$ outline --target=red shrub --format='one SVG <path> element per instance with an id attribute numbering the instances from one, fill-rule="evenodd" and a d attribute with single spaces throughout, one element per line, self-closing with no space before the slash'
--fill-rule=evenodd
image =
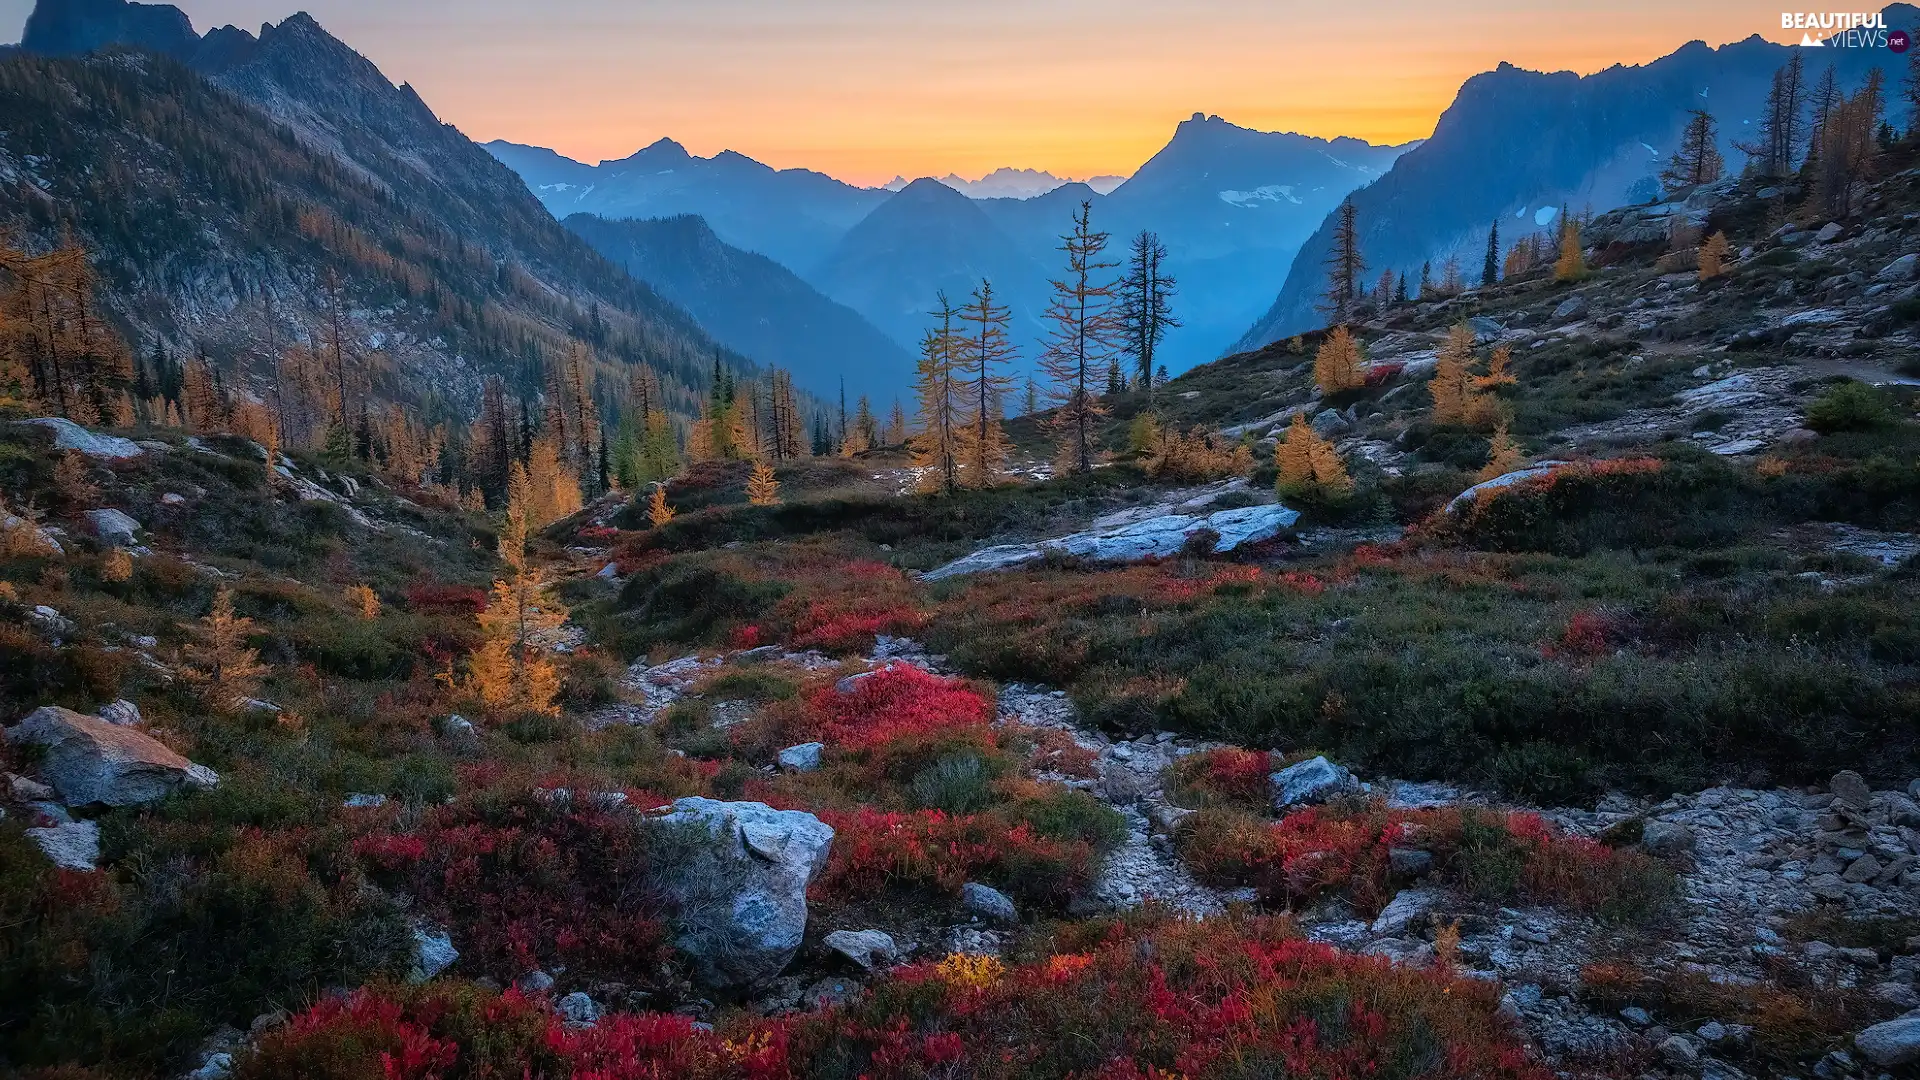
<path id="1" fill-rule="evenodd" d="M 485 610 L 489 598 L 487 590 L 479 587 L 426 582 L 409 585 L 404 592 L 410 610 L 420 614 L 449 615 L 476 615 Z"/>
<path id="2" fill-rule="evenodd" d="M 1059 903 L 1089 881 L 1095 859 L 1092 848 L 1083 842 L 1056 840 L 1040 836 L 1024 823 L 1011 826 L 993 815 L 949 815 L 937 810 L 895 814 L 864 807 L 851 813 L 822 812 L 822 817 L 837 830 L 828 865 L 816 886 L 823 895 L 844 900 L 872 898 L 891 888 L 924 889 L 956 894 L 967 880 L 987 880 L 1028 901 Z"/>
<path id="3" fill-rule="evenodd" d="M 896 663 L 856 679 L 847 693 L 825 686 L 808 700 L 809 711 L 826 741 L 844 750 L 865 750 L 904 735 L 928 734 L 987 725 L 994 717 L 992 702 L 961 680 L 937 677 L 909 664 Z"/>
<path id="4" fill-rule="evenodd" d="M 1437 872 L 1469 891 L 1499 900 L 1516 896 L 1621 918 L 1640 917 L 1659 907 L 1672 893 L 1673 877 L 1659 861 L 1636 851 L 1612 849 L 1586 838 L 1561 835 L 1536 815 L 1456 808 L 1390 810 L 1376 804 L 1356 808 L 1312 807 L 1272 823 L 1235 811 L 1204 810 L 1189 820 L 1180 850 L 1198 878 L 1223 886 L 1254 886 L 1270 903 L 1293 905 L 1342 890 L 1362 909 L 1375 910 L 1388 899 L 1388 849 L 1411 846 L 1434 854 Z"/>
<path id="5" fill-rule="evenodd" d="M 1613 621 L 1604 614 L 1591 611 L 1582 611 L 1575 614 L 1557 642 L 1543 647 L 1541 652 L 1546 658 L 1589 659 L 1603 655 L 1610 649 L 1610 640 L 1615 632 Z"/>
<path id="6" fill-rule="evenodd" d="M 1270 775 L 1274 771 L 1271 756 L 1265 752 L 1228 747 L 1199 752 L 1179 759 L 1173 765 L 1173 780 L 1182 793 L 1204 804 L 1227 803 L 1257 809 L 1266 807 L 1271 791 Z"/>
<path id="7" fill-rule="evenodd" d="M 1369 388 L 1377 388 L 1401 374 L 1404 370 L 1405 364 L 1401 362 L 1383 362 L 1371 366 L 1365 373 L 1365 385 Z"/>
<path id="8" fill-rule="evenodd" d="M 527 796 L 483 814 L 472 802 L 432 808 L 411 831 L 377 830 L 359 838 L 353 847 L 376 879 L 410 894 L 423 915 L 449 929 L 467 967 L 507 979 L 538 967 L 563 965 L 576 975 L 631 973 L 652 968 L 664 955 L 664 933 L 653 908 L 632 887 L 645 876 L 643 833 L 633 828 L 627 814 L 591 807 L 588 793 L 563 792 L 545 801 Z M 645 806 L 660 801 L 643 796 L 634 801 Z"/>
<path id="9" fill-rule="evenodd" d="M 511 993 L 498 998 L 403 990 L 318 1005 L 263 1041 L 258 1053 L 239 1062 L 239 1080 L 282 1076 L 418 1078 L 446 1073 L 486 1080 L 539 1076 L 600 1080 L 788 1080 L 831 1073 L 875 1080 L 1001 1080 L 1073 1076 L 1096 1080 L 1170 1080 L 1174 1077 L 1272 1076 L 1342 1078 L 1417 1074 L 1435 1080 L 1542 1080 L 1550 1074 L 1530 1061 L 1511 1024 L 1498 1015 L 1499 987 L 1442 970 L 1422 970 L 1301 940 L 1284 920 L 1236 917 L 1191 922 L 1149 912 L 1058 929 L 1023 963 L 961 957 L 902 969 L 842 1006 L 782 1019 L 737 1018 L 716 1032 L 677 1016 L 649 1014 L 606 1016 L 595 1028 L 571 1030 Z M 501 1026 L 487 1023 L 496 1007 L 508 1014 Z"/>

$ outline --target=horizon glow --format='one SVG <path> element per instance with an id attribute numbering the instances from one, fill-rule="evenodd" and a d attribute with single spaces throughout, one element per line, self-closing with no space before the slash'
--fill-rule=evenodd
<path id="1" fill-rule="evenodd" d="M 979 0 L 964 8 L 878 0 L 550 0 L 537 8 L 508 0 L 305 0 L 305 10 L 397 82 L 410 82 L 440 117 L 479 142 L 498 138 L 550 148 L 586 163 L 621 158 L 665 136 L 704 157 L 729 148 L 778 168 L 805 167 L 861 185 L 954 173 L 973 180 L 999 167 L 1030 168 L 1076 178 L 1131 173 L 1167 142 L 1176 123 L 1200 111 L 1249 128 L 1398 143 L 1426 137 L 1464 79 L 1506 61 L 1537 70 L 1592 71 L 1653 60 L 1696 38 L 1715 46 L 1757 34 L 1784 41 L 1779 8 L 1729 0 L 1576 0 L 1551 6 L 1519 0 L 1472 0 L 1443 9 L 1413 0 L 1384 0 L 1353 16 L 1331 5 L 1284 0 L 1194 0 L 1176 10 L 1141 0 Z M 285 0 L 188 0 L 180 5 L 201 32 L 230 22 L 255 30 L 296 10 Z M 33 0 L 0 0 L 0 18 L 22 26 Z"/>

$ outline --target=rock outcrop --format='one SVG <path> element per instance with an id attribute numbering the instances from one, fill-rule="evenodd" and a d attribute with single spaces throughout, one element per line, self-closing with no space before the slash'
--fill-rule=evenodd
<path id="1" fill-rule="evenodd" d="M 1210 548 L 1216 554 L 1232 551 L 1243 545 L 1272 538 L 1293 525 L 1300 513 L 1278 503 L 1212 512 L 1204 515 L 1171 514 L 1085 531 L 1051 539 L 986 548 L 925 573 L 924 580 L 934 580 L 1019 566 L 1049 556 L 1072 557 L 1100 562 L 1126 562 L 1178 554 L 1194 534 L 1214 533 Z"/>
<path id="2" fill-rule="evenodd" d="M 143 733 L 55 706 L 45 706 L 34 712 L 6 732 L 10 742 L 43 747 L 40 772 L 68 806 L 99 804 L 113 806 L 135 805 L 161 799 L 183 785 L 210 787 L 219 779 L 212 770 L 195 764 Z"/>
<path id="3" fill-rule="evenodd" d="M 74 450 L 92 458 L 108 460 L 122 460 L 140 456 L 144 451 L 133 440 L 93 432 L 70 420 L 59 417 L 40 417 L 19 422 L 45 428 L 53 432 L 54 446 L 57 450 Z"/>
<path id="4" fill-rule="evenodd" d="M 777 810 L 759 802 L 725 802 L 696 796 L 677 799 L 658 822 L 706 835 L 681 866 L 674 867 L 666 885 L 677 910 L 676 946 L 693 961 L 703 982 L 721 988 L 747 987 L 774 978 L 788 965 L 802 944 L 807 920 L 806 888 L 825 866 L 834 830 L 809 813 Z"/>

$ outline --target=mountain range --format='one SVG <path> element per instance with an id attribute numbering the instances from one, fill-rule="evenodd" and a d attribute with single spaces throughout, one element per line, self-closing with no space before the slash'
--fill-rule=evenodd
<path id="1" fill-rule="evenodd" d="M 880 405 L 907 397 L 915 357 L 855 311 L 832 300 L 773 260 L 727 244 L 696 214 L 654 219 L 614 220 L 576 213 L 563 223 L 602 254 L 692 314 L 709 333 L 730 349 L 791 371 L 798 383 L 831 393 L 842 378 L 849 396 L 867 395 Z"/>
<path id="2" fill-rule="evenodd" d="M 960 301 L 985 276 L 1013 309 L 1026 372 L 1035 367 L 1049 280 L 1058 273 L 1058 242 L 1079 202 L 1091 202 L 1096 227 L 1113 233 L 1115 258 L 1132 232 L 1152 228 L 1169 247 L 1169 268 L 1182 284 L 1177 310 L 1185 326 L 1171 333 L 1162 354 L 1174 371 L 1214 357 L 1264 309 L 1278 290 L 1297 246 L 1347 193 L 1381 175 L 1408 146 L 1375 146 L 1362 141 L 1254 131 L 1199 113 L 1178 125 L 1169 143 L 1123 183 L 1104 194 L 1090 184 L 1068 183 L 1025 198 L 969 197 L 950 181 L 923 179 L 893 191 L 857 187 L 805 169 L 776 170 L 730 150 L 703 159 L 665 138 L 625 159 L 586 165 L 542 148 L 494 141 L 485 148 L 516 171 L 556 216 L 583 212 L 614 219 L 701 215 L 725 243 L 766 255 L 879 327 L 904 348 L 915 347 L 939 290 Z"/>
<path id="3" fill-rule="evenodd" d="M 1108 194 L 1125 181 L 1127 177 L 1116 175 L 1095 176 L 1083 181 L 1057 177 L 1043 170 L 1000 167 L 976 181 L 969 181 L 953 173 L 937 179 L 943 184 L 971 198 L 1032 198 L 1071 183 L 1082 182 L 1100 194 Z M 911 183 L 902 175 L 882 186 L 887 190 L 899 191 Z"/>
<path id="4" fill-rule="evenodd" d="M 1753 37 L 1715 49 L 1696 40 L 1644 66 L 1617 65 L 1591 75 L 1529 71 L 1507 64 L 1468 79 L 1438 121 L 1432 137 L 1396 160 L 1384 176 L 1354 193 L 1363 254 L 1373 275 L 1388 268 L 1417 280 L 1422 264 L 1456 256 L 1476 280 L 1489 226 L 1497 221 L 1505 239 L 1551 226 L 1558 207 L 1599 212 L 1629 203 L 1650 201 L 1660 193 L 1657 175 L 1676 146 L 1690 109 L 1706 106 L 1718 120 L 1720 147 L 1731 171 L 1738 171 L 1746 157 L 1735 144 L 1754 138 L 1773 74 L 1800 49 Z M 1271 308 L 1233 346 L 1245 351 L 1325 323 L 1315 304 L 1324 286 L 1323 261 L 1331 245 L 1333 221 L 1329 218 L 1304 242 Z M 1909 60 L 1887 48 L 1826 48 L 1802 51 L 1810 85 L 1830 62 L 1843 89 L 1859 87 L 1871 67 L 1886 72 L 1889 87 L 1898 86 Z M 1884 10 L 1888 27 L 1920 26 L 1920 9 L 1898 3 Z"/>
<path id="5" fill-rule="evenodd" d="M 111 313 L 138 348 L 204 352 L 235 367 L 268 340 L 312 340 L 315 324 L 341 309 L 369 374 L 385 396 L 417 404 L 452 400 L 463 417 L 485 374 L 502 374 L 520 394 L 539 390 L 544 360 L 583 340 L 595 343 L 608 386 L 624 386 L 626 365 L 644 361 L 658 369 L 679 412 L 692 410 L 717 359 L 744 375 L 756 369 L 746 356 L 723 349 L 689 314 L 597 253 L 544 210 L 516 175 L 435 115 L 409 86 L 394 83 L 304 13 L 252 33 L 228 25 L 200 37 L 178 9 L 113 0 L 41 0 L 26 25 L 21 48 L 0 60 L 0 224 L 41 248 L 69 232 L 88 245 Z"/>

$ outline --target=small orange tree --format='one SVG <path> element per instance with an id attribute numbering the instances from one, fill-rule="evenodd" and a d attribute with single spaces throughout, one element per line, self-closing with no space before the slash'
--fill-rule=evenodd
<path id="1" fill-rule="evenodd" d="M 1362 356 L 1358 342 L 1344 325 L 1333 328 L 1316 353 L 1314 365 L 1314 380 L 1324 395 L 1331 395 L 1358 388 L 1366 383 L 1362 367 Z"/>

